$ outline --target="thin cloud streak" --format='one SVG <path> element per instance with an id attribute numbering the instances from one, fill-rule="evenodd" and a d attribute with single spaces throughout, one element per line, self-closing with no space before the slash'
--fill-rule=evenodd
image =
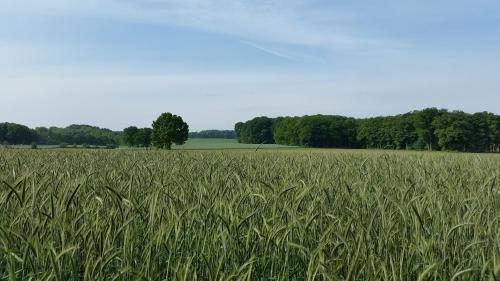
<path id="1" fill-rule="evenodd" d="M 307 5 L 307 1 L 260 1 L 238 0 L 208 0 L 204 1 L 194 0 L 121 1 L 115 0 L 49 0 L 45 1 L 31 0 L 7 0 L 0 7 L 0 12 L 7 13 L 49 15 L 66 15 L 89 16 L 112 18 L 158 24 L 162 24 L 192 28 L 200 30 L 232 35 L 248 40 L 254 40 L 319 47 L 324 48 L 345 47 L 380 46 L 385 43 L 378 40 L 341 33 L 330 30 L 306 20 L 308 14 L 316 11 Z"/>

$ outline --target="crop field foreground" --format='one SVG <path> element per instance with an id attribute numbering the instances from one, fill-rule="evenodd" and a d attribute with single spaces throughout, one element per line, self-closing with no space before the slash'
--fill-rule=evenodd
<path id="1" fill-rule="evenodd" d="M 404 152 L 318 150 L 200 151 L 107 151 L 106 150 L 0 150 L 0 280 L 402 280 L 500 280 L 500 159 L 499 155 Z"/>

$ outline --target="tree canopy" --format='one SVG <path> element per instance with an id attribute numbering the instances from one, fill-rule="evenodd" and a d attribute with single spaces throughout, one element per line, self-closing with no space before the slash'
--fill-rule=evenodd
<path id="1" fill-rule="evenodd" d="M 189 132 L 189 138 L 211 138 L 230 139 L 235 139 L 236 137 L 235 132 L 232 130 L 202 130 L 204 131 L 194 132 Z"/>
<path id="2" fill-rule="evenodd" d="M 152 138 L 152 142 L 154 146 L 158 148 L 171 149 L 172 144 L 183 145 L 188 138 L 189 128 L 188 124 L 183 121 L 182 117 L 168 113 L 164 113 L 159 116 L 157 120 L 153 122 Z"/>
<path id="3" fill-rule="evenodd" d="M 29 144 L 37 141 L 37 136 L 36 131 L 31 129 L 26 126 L 14 123 L 0 123 L 0 144 L 4 143 L 13 144 Z"/>
<path id="4" fill-rule="evenodd" d="M 246 143 L 254 143 L 259 144 L 263 143 L 267 144 L 271 144 L 275 143 L 273 136 L 273 130 L 274 120 L 270 118 L 266 117 L 257 117 L 244 123 L 240 123 L 236 124 L 235 129 L 237 138 L 239 142 Z"/>
<path id="5" fill-rule="evenodd" d="M 78 125 L 74 124 L 64 128 L 52 127 L 48 128 L 44 127 L 40 127 L 36 128 L 37 136 L 37 143 L 42 144 L 59 144 L 63 143 L 75 145 L 115 145 L 119 144 L 121 136 L 119 132 L 115 132 L 111 130 L 88 125 Z"/>
<path id="6" fill-rule="evenodd" d="M 152 129 L 150 128 L 142 128 L 140 129 L 134 126 L 126 127 L 123 131 L 123 142 L 127 145 L 131 147 L 133 146 L 136 147 L 145 147 L 147 148 L 151 146 Z"/>
<path id="7" fill-rule="evenodd" d="M 313 147 L 364 148 L 399 149 L 418 149 L 468 151 L 482 152 L 493 151 L 500 151 L 500 116 L 486 112 L 482 112 L 471 114 L 460 111 L 449 111 L 444 109 L 428 108 L 422 110 L 394 116 L 383 116 L 371 118 L 357 119 L 340 116 L 324 115 L 318 115 L 298 117 L 280 117 L 276 118 L 260 117 L 244 122 L 240 122 L 235 125 L 235 132 L 239 142 L 248 143 L 274 143 L 286 145 Z"/>

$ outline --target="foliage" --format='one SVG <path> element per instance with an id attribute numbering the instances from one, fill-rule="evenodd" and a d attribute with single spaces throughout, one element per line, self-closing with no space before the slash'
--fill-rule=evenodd
<path id="1" fill-rule="evenodd" d="M 273 119 L 261 117 L 245 122 L 236 123 L 235 130 L 239 141 L 245 143 L 258 143 L 262 141 L 261 135 L 266 134 L 266 142 L 288 145 L 297 145 L 309 147 L 364 148 L 449 150 L 483 152 L 500 152 L 500 116 L 485 112 L 470 114 L 458 111 L 450 112 L 444 109 L 428 108 L 420 111 L 415 111 L 401 115 L 360 119 L 349 118 L 341 116 L 332 116 L 320 115 L 297 117 L 280 117 Z"/>
<path id="2" fill-rule="evenodd" d="M 371 151 L 358 150 L 338 153 L 334 151 L 250 152 L 198 152 L 57 150 L 4 150 L 0 155 L 0 280 L 307 280 L 497 280 L 499 275 L 500 205 L 499 158 L 495 155 L 483 155 Z"/>
<path id="3" fill-rule="evenodd" d="M 240 123 L 236 124 L 235 129 L 236 134 L 238 141 L 243 143 L 266 144 L 272 144 L 275 142 L 273 136 L 273 119 L 266 117 L 257 117 L 244 123 Z"/>
<path id="4" fill-rule="evenodd" d="M 130 127 L 125 128 L 122 135 L 123 137 L 123 141 L 129 146 L 137 146 L 136 137 L 137 134 L 139 130 L 138 128 L 134 126 L 130 126 Z"/>
<path id="5" fill-rule="evenodd" d="M 51 128 L 40 127 L 36 128 L 36 131 L 39 144 L 58 144 L 63 143 L 81 145 L 86 144 L 104 146 L 108 144 L 118 145 L 120 138 L 120 134 L 107 129 L 86 125 L 71 125 L 65 128 L 49 127 Z"/>
<path id="6" fill-rule="evenodd" d="M 204 131 L 194 132 L 190 132 L 189 134 L 189 138 L 206 138 L 225 139 L 234 139 L 236 138 L 235 131 L 231 130 L 202 130 Z"/>
<path id="7" fill-rule="evenodd" d="M 135 137 L 135 144 L 136 144 L 141 147 L 145 147 L 147 148 L 151 146 L 152 138 L 152 133 L 154 131 L 150 128 L 142 128 L 140 129 L 139 129 Z"/>
<path id="8" fill-rule="evenodd" d="M 343 148 L 356 147 L 356 132 L 355 121 L 354 119 L 340 116 L 332 116 L 316 115 L 314 116 L 306 116 L 300 119 L 298 123 L 298 137 L 300 145 L 308 147 L 334 147 Z"/>
<path id="9" fill-rule="evenodd" d="M 30 144 L 37 140 L 36 132 L 26 126 L 18 124 L 12 123 L 0 123 L 0 143 L 15 144 Z"/>
<path id="10" fill-rule="evenodd" d="M 170 150 L 173 143 L 180 145 L 184 144 L 188 138 L 189 128 L 188 124 L 183 121 L 182 117 L 168 113 L 164 113 L 159 116 L 157 120 L 153 122 L 153 128 L 151 137 L 153 145 L 158 148 L 162 148 Z"/>
<path id="11" fill-rule="evenodd" d="M 147 148 L 151 146 L 152 130 L 153 129 L 147 128 L 143 128 L 139 129 L 134 126 L 132 126 L 125 129 L 124 128 L 123 135 L 123 139 L 125 143 L 129 146 L 140 147 L 145 147 Z"/>

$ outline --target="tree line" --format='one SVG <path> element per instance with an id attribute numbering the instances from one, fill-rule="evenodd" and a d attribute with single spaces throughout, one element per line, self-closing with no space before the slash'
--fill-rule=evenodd
<path id="1" fill-rule="evenodd" d="M 400 115 L 358 119 L 343 116 L 329 115 L 319 115 L 296 117 L 280 117 L 276 118 L 260 117 L 244 122 L 240 122 L 235 125 L 236 140 L 243 143 L 273 143 L 298 146 L 326 148 L 370 148 L 393 149 L 416 149 L 485 152 L 500 152 L 500 116 L 487 112 L 480 112 L 471 114 L 460 111 L 449 111 L 445 109 L 428 108 L 423 110 L 414 111 Z"/>
<path id="2" fill-rule="evenodd" d="M 0 144 L 30 144 L 34 143 L 46 145 L 56 145 L 63 144 L 82 145 L 86 144 L 91 145 L 117 145 L 120 140 L 120 132 L 114 132 L 108 129 L 103 129 L 98 127 L 86 125 L 71 125 L 65 128 L 51 127 L 39 127 L 32 129 L 24 125 L 13 123 L 0 123 Z"/>
<path id="3" fill-rule="evenodd" d="M 44 127 L 39 127 L 32 129 L 23 125 L 12 123 L 0 123 L 0 144 L 7 145 L 29 144 L 54 145 L 59 145 L 62 147 L 69 145 L 85 145 L 116 147 L 118 145 L 124 145 L 140 147 L 146 147 L 154 146 L 158 148 L 171 149 L 172 144 L 182 145 L 188 139 L 189 127 L 180 116 L 174 115 L 170 113 L 163 113 L 152 124 L 152 128 L 139 128 L 132 126 L 125 129 L 121 132 L 117 132 L 107 129 L 86 125 L 71 125 L 65 128 L 52 127 L 48 128 Z"/>
<path id="4" fill-rule="evenodd" d="M 235 132 L 232 130 L 201 130 L 203 131 L 195 132 L 190 132 L 189 134 L 189 138 L 210 138 L 229 139 L 235 139 L 236 137 Z"/>

